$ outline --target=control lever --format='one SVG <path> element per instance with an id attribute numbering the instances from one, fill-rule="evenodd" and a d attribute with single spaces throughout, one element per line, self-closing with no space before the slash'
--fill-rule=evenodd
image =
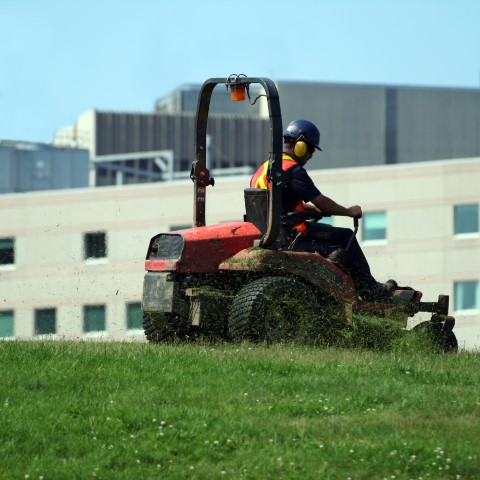
<path id="1" fill-rule="evenodd" d="M 359 217 L 354 217 L 354 229 L 351 237 L 348 242 L 346 248 L 345 246 L 345 251 L 349 251 L 350 248 L 352 243 L 355 238 L 358 231 L 359 221 Z"/>

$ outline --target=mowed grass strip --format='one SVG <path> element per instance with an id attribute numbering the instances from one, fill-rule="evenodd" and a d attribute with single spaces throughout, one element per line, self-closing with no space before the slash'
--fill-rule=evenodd
<path id="1" fill-rule="evenodd" d="M 454 355 L 423 354 L 410 351 L 382 352 L 279 346 L 209 344 L 157 345 L 124 343 L 24 342 L 0 342 L 0 479 L 77 479 L 92 478 L 115 479 L 401 479 L 480 479 L 480 456 L 478 446 L 480 431 L 480 354 L 464 352 Z"/>

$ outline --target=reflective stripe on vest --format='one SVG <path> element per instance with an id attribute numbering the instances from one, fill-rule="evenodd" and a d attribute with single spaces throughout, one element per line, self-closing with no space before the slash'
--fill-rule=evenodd
<path id="1" fill-rule="evenodd" d="M 259 167 L 253 176 L 250 183 L 250 188 L 255 188 L 270 189 L 270 182 L 268 179 L 268 172 L 269 162 L 268 160 Z M 294 160 L 287 154 L 283 152 L 282 159 L 282 170 L 286 171 L 299 163 Z"/>
<path id="2" fill-rule="evenodd" d="M 268 173 L 269 161 L 265 161 L 257 170 L 253 176 L 250 183 L 250 188 L 258 188 L 270 190 L 270 182 L 267 177 L 268 177 Z M 283 152 L 282 159 L 282 169 L 286 171 L 299 163 L 294 160 L 287 154 Z M 294 229 L 299 233 L 306 234 L 307 227 L 304 222 L 294 225 Z M 297 212 L 304 211 L 304 202 L 300 199 L 295 206 L 293 211 Z"/>

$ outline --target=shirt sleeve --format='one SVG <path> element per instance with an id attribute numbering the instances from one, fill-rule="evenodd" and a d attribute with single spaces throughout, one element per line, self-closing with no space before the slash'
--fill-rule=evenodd
<path id="1" fill-rule="evenodd" d="M 293 167 L 287 171 L 287 182 L 293 192 L 305 202 L 309 202 L 322 193 L 319 190 L 315 185 L 305 169 L 299 165 Z"/>

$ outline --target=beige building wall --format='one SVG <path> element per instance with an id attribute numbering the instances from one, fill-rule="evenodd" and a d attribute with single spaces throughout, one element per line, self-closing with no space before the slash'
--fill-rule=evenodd
<path id="1" fill-rule="evenodd" d="M 41 308 L 57 308 L 57 338 L 124 340 L 144 341 L 142 330 L 126 330 L 126 303 L 141 301 L 145 254 L 150 239 L 153 235 L 176 226 L 191 225 L 193 214 L 193 185 L 191 181 L 15 194 L 0 196 L 0 238 L 15 237 L 15 265 L 0 266 L 0 312 L 14 310 L 14 338 L 32 338 L 34 334 L 34 311 Z M 460 236 L 454 236 L 453 217 L 454 205 L 480 204 L 480 158 L 318 171 L 309 172 L 322 192 L 345 205 L 360 204 L 365 212 L 387 211 L 387 239 L 381 241 L 361 242 L 375 276 L 381 281 L 394 278 L 402 284 L 410 285 L 424 292 L 424 301 L 435 301 L 439 293 L 451 295 L 450 312 L 454 312 L 454 282 L 469 280 L 480 281 L 480 237 L 479 233 Z M 216 186 L 207 190 L 207 224 L 243 219 L 243 189 L 248 185 L 249 177 L 217 178 Z M 453 313 L 457 319 L 456 333 L 461 346 L 470 349 L 480 345 L 480 309 L 471 312 Z M 108 248 L 107 259 L 84 260 L 83 234 L 96 231 L 106 231 Z M 83 306 L 104 304 L 106 308 L 106 329 L 105 333 L 83 334 Z M 338 226 L 351 226 L 351 219 L 336 217 L 333 223 Z"/>

